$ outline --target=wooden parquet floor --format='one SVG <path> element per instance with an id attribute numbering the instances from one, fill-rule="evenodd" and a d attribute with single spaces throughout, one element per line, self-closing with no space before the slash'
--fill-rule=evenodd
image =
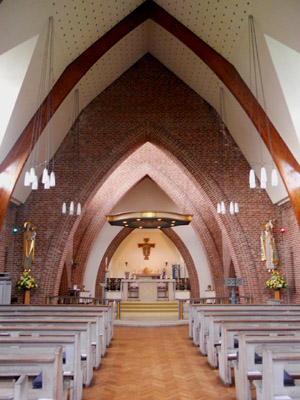
<path id="1" fill-rule="evenodd" d="M 235 399 L 235 389 L 224 387 L 218 377 L 218 371 L 211 369 L 206 360 L 188 337 L 188 326 L 156 327 L 119 327 L 114 328 L 114 338 L 111 345 L 101 363 L 100 369 L 94 372 L 94 376 L 91 386 L 83 391 L 83 400 L 205 400 L 230 400 Z"/>

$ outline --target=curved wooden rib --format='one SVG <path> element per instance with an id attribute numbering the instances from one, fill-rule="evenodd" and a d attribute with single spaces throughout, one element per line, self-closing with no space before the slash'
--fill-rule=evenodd
<path id="1" fill-rule="evenodd" d="M 52 93 L 54 101 L 54 113 L 71 90 L 91 67 L 114 45 L 126 35 L 146 20 L 150 18 L 176 37 L 205 62 L 208 66 L 223 82 L 232 93 L 250 118 L 251 101 L 256 109 L 256 100 L 252 95 L 247 86 L 233 66 L 218 53 L 158 5 L 150 0 L 146 0 L 142 5 L 135 10 L 85 51 L 67 67 L 53 88 Z M 10 198 L 18 178 L 29 155 L 31 134 L 33 123 L 33 117 L 0 167 L 0 228 L 3 222 Z M 272 123 L 269 121 L 273 152 L 272 156 L 285 185 L 297 220 L 300 228 L 300 167 Z M 267 127 L 267 118 L 262 108 L 258 105 L 260 116 L 254 115 L 253 122 L 258 130 L 258 119 L 261 123 L 261 135 L 266 145 L 270 151 Z M 46 99 L 40 108 L 42 112 L 42 131 L 47 124 L 46 109 Z"/>

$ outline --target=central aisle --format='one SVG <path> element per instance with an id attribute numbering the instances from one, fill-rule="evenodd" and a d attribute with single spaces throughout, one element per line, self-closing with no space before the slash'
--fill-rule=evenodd
<path id="1" fill-rule="evenodd" d="M 199 349 L 194 346 L 188 336 L 188 326 L 158 327 L 123 327 L 119 326 L 114 328 L 114 338 L 111 345 L 101 363 L 100 369 L 94 372 L 94 377 L 91 387 L 83 390 L 83 400 L 196 400 L 200 399 L 207 400 L 215 399 L 230 400 L 235 399 L 235 388 L 225 388 L 218 379 L 218 371 L 211 369 L 207 363 L 206 358 L 200 355 Z"/>

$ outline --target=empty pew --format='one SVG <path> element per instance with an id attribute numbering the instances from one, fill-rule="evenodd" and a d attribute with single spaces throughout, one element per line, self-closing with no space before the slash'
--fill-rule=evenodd
<path id="1" fill-rule="evenodd" d="M 104 315 L 104 322 L 102 319 L 101 323 L 103 326 L 102 335 L 103 333 L 102 351 L 104 352 L 103 356 L 104 356 L 106 347 L 109 346 L 111 340 L 113 335 L 113 306 L 111 305 L 96 306 L 92 305 L 87 306 L 85 305 L 41 305 L 11 305 L 7 306 L 0 306 L 0 314 L 10 313 L 21 314 L 33 312 L 40 312 L 44 314 L 51 314 L 56 312 L 66 316 L 69 315 L 76 315 L 80 316 L 80 314 L 84 315 L 88 313 L 93 313 L 93 316 L 99 316 Z"/>
<path id="2" fill-rule="evenodd" d="M 222 343 L 218 348 L 219 366 L 219 374 L 221 379 L 226 385 L 230 385 L 232 383 L 231 378 L 231 374 L 232 360 L 236 359 L 237 350 L 234 346 L 234 338 L 240 333 L 256 336 L 260 335 L 265 336 L 276 336 L 280 335 L 300 337 L 300 324 L 296 325 L 283 326 L 281 322 L 276 323 L 263 323 L 259 326 L 248 325 L 244 324 L 239 325 L 223 323 L 221 327 Z"/>
<path id="3" fill-rule="evenodd" d="M 244 334 L 240 334 L 238 340 L 238 356 L 237 360 L 233 361 L 236 393 L 237 400 L 251 400 L 250 387 L 250 383 L 249 379 L 262 379 L 262 347 L 268 348 L 273 352 L 279 352 L 284 350 L 286 352 L 299 352 L 300 348 L 300 337 L 290 336 L 248 336 Z"/>
<path id="4" fill-rule="evenodd" d="M 192 337 L 195 345 L 199 347 L 199 334 L 201 322 L 201 315 L 217 312 L 224 312 L 230 314 L 234 314 L 240 312 L 259 313 L 264 312 L 284 312 L 288 313 L 293 312 L 300 312 L 300 306 L 294 305 L 288 306 L 266 305 L 209 305 L 191 305 L 193 311 L 192 315 L 193 321 L 190 321 L 192 332 Z"/>
<path id="5" fill-rule="evenodd" d="M 8 326 L 0 326 L 0 336 L 9 336 L 13 337 L 28 336 L 37 337 L 48 336 L 52 334 L 66 336 L 71 335 L 76 333 L 80 334 L 80 349 L 81 357 L 86 358 L 86 367 L 84 371 L 84 383 L 87 388 L 89 386 L 93 376 L 93 359 L 91 339 L 91 333 L 90 324 L 82 326 L 77 325 L 76 327 L 64 326 L 57 325 L 55 326 L 32 326 L 28 325 Z"/>
<path id="6" fill-rule="evenodd" d="M 292 311 L 282 310 L 284 311 L 276 310 L 272 310 L 266 311 L 262 309 L 253 311 L 251 310 L 247 311 L 231 310 L 220 312 L 214 311 L 216 312 L 202 311 L 200 312 L 199 335 L 199 345 L 200 351 L 203 355 L 207 355 L 206 340 L 209 335 L 210 325 L 210 321 L 211 317 L 225 320 L 227 319 L 240 318 L 240 319 L 260 317 L 265 317 L 267 318 L 271 316 L 277 318 L 277 317 L 284 318 L 288 317 L 293 318 L 300 318 L 300 311 Z"/>
<path id="7" fill-rule="evenodd" d="M 83 376 L 83 370 L 81 365 L 80 348 L 80 338 L 79 334 L 67 336 L 55 335 L 53 334 L 49 336 L 37 337 L 17 337 L 17 338 L 5 336 L 0 336 L 0 353 L 2 348 L 26 348 L 30 351 L 33 347 L 40 348 L 40 349 L 51 346 L 62 346 L 63 350 L 63 374 L 66 379 L 72 379 L 72 384 L 70 388 L 70 400 L 79 400 L 82 398 Z"/>
<path id="8" fill-rule="evenodd" d="M 208 361 L 212 367 L 217 367 L 217 346 L 221 343 L 222 339 L 220 336 L 222 323 L 233 324 L 252 324 L 253 326 L 258 325 L 263 322 L 267 324 L 277 324 L 277 314 L 265 315 L 254 315 L 250 314 L 245 317 L 238 315 L 223 316 L 221 317 L 211 315 L 209 318 L 209 333 L 207 337 L 207 351 Z M 282 313 L 279 317 L 283 324 L 300 324 L 300 316 L 296 316 L 282 315 Z"/>
<path id="9" fill-rule="evenodd" d="M 41 349 L 30 349 L 30 353 L 24 349 L 14 349 L 10 348 L 6 349 L 1 349 L 0 354 L 0 376 L 2 377 L 28 375 L 38 375 L 42 373 L 43 380 L 41 389 L 34 389 L 28 388 L 28 396 L 31 400 L 44 398 L 56 400 L 67 400 L 67 391 L 63 384 L 62 361 L 62 347 L 49 347 Z"/>
<path id="10" fill-rule="evenodd" d="M 288 385 L 285 384 L 287 372 L 292 378 L 294 373 L 298 378 L 300 374 L 300 354 L 282 353 L 274 353 L 269 349 L 263 349 L 263 372 L 261 381 L 255 380 L 254 384 L 256 388 L 256 396 L 257 400 L 285 400 L 300 399 L 300 386 L 296 384 L 291 383 Z"/>
<path id="11" fill-rule="evenodd" d="M 81 325 L 90 324 L 91 330 L 91 336 L 92 344 L 95 348 L 94 361 L 94 368 L 98 369 L 100 365 L 101 359 L 101 338 L 99 320 L 93 317 L 87 318 L 80 318 L 76 319 L 69 316 L 66 317 L 49 315 L 51 316 L 38 316 L 30 314 L 26 316 L 20 316 L 11 317 L 7 318 L 0 316 L 0 325 L 4 326 L 8 326 L 20 324 L 29 324 L 32 326 L 41 325 L 54 326 L 58 324 L 61 326 L 68 326 L 76 328 L 77 324 Z"/>
<path id="12" fill-rule="evenodd" d="M 17 380 L 13 380 L 10 382 L 6 382 L 0 386 L 0 400 L 28 400 L 28 376 L 24 374 L 23 373 Z"/>

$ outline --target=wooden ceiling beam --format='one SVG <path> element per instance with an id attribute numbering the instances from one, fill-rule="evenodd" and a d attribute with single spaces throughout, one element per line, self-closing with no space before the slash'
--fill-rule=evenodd
<path id="1" fill-rule="evenodd" d="M 113 46 L 125 36 L 145 21 L 150 18 L 177 38 L 199 57 L 219 78 L 230 91 L 250 118 L 251 104 L 256 108 L 257 101 L 233 65 L 162 8 L 151 0 L 147 0 L 86 50 L 66 68 L 54 86 L 51 92 L 54 104 L 53 113 L 56 111 L 73 88 L 95 63 Z M 259 112 L 251 118 L 258 131 L 260 119 L 261 136 L 270 152 L 270 145 L 268 137 L 268 122 L 272 142 L 273 152 L 272 156 L 285 185 L 299 226 L 300 228 L 300 167 L 276 129 L 268 118 L 263 109 L 257 104 Z M 16 183 L 29 156 L 32 131 L 35 116 L 34 115 L 3 162 L 0 167 L 0 228 L 2 225 L 10 199 Z M 48 122 L 47 115 L 47 97 L 37 112 L 42 114 L 41 131 L 45 128 Z"/>

